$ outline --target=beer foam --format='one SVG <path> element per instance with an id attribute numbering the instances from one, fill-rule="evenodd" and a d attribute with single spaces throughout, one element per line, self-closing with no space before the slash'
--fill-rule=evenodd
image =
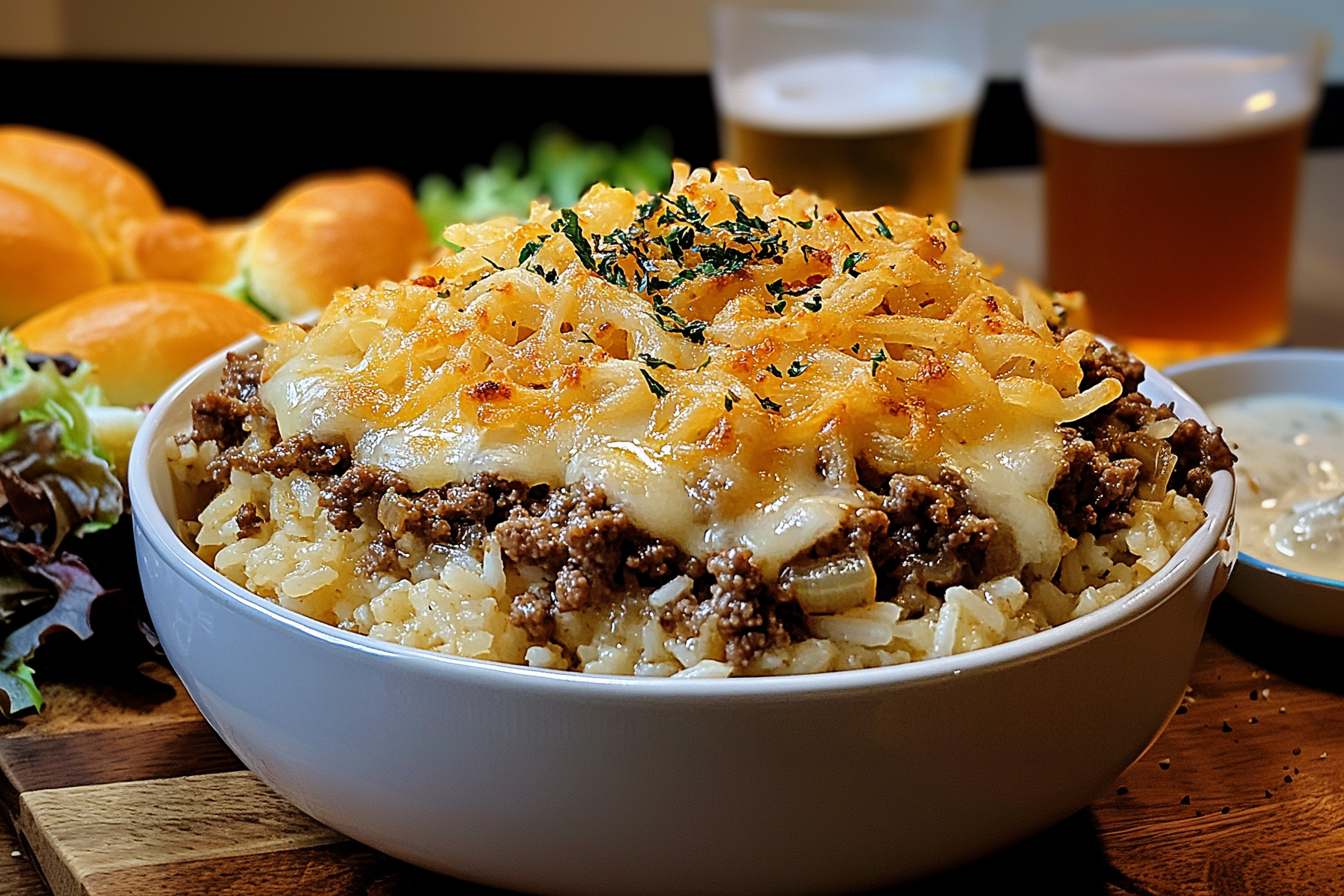
<path id="1" fill-rule="evenodd" d="M 1118 142 L 1161 142 L 1230 138 L 1272 129 L 1309 116 L 1316 102 L 1316 87 L 1306 64 L 1296 64 L 1287 56 L 1266 55 L 1232 47 L 1180 47 L 1080 57 L 1033 46 L 1027 61 L 1027 93 L 1035 115 L 1051 128 L 1077 137 Z"/>
<path id="2" fill-rule="evenodd" d="M 951 61 L 925 57 L 879 57 L 858 52 L 806 57 L 715 78 L 716 101 L 723 116 L 748 126 L 793 133 L 862 135 L 925 126 L 970 113 L 979 101 L 980 81 L 976 74 Z"/>

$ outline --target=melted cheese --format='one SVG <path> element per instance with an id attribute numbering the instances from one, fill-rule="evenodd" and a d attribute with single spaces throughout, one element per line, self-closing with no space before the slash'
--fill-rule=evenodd
<path id="1" fill-rule="evenodd" d="M 966 483 L 973 508 L 1011 528 L 1024 564 L 1053 567 L 1065 542 L 1046 499 L 1061 464 L 1060 422 L 1082 416 L 1115 397 L 1112 384 L 1078 393 L 1085 332 L 1058 342 L 1045 324 L 1053 312 L 1047 299 L 1013 296 L 992 284 L 943 219 L 906 216 L 890 209 L 840 216 L 830 205 L 800 193 L 781 197 L 736 169 L 710 175 L 679 170 L 672 194 L 641 219 L 636 205 L 651 198 L 595 186 L 568 221 L 538 205 L 528 221 L 450 228 L 449 239 L 465 247 L 428 272 L 435 280 L 340 292 L 312 332 L 277 330 L 261 399 L 274 410 L 282 437 L 309 430 L 323 440 L 347 440 L 357 461 L 396 470 L 419 490 L 491 472 L 532 483 L 599 485 L 639 526 L 697 556 L 734 545 L 747 545 L 768 574 L 836 528 L 850 511 L 877 499 L 858 483 L 861 463 L 880 474 L 953 472 Z"/>

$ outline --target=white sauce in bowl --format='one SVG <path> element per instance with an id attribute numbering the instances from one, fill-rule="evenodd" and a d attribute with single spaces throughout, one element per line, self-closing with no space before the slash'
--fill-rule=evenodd
<path id="1" fill-rule="evenodd" d="M 1206 408 L 1238 455 L 1235 471 L 1238 487 L 1236 512 L 1242 535 L 1243 551 L 1275 566 L 1344 582 L 1344 401 L 1309 395 L 1273 394 L 1244 397 L 1210 404 Z"/>

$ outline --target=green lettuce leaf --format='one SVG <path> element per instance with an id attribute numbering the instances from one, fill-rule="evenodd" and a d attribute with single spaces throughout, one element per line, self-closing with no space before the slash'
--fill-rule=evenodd
<path id="1" fill-rule="evenodd" d="M 670 186 L 672 152 L 670 139 L 663 129 L 651 128 L 637 141 L 621 151 L 607 143 L 583 141 L 564 128 L 552 124 L 539 130 L 531 143 L 528 168 L 524 170 L 523 152 L 510 143 L 498 147 L 489 167 L 471 166 L 464 172 L 461 188 L 442 174 L 430 174 L 419 183 L 417 205 L 428 230 L 442 245 L 450 245 L 442 236 L 444 228 L 453 223 L 474 223 L 504 216 L 526 218 L 533 200 L 548 199 L 554 207 L 570 207 L 595 183 L 602 182 L 632 190 L 663 191 Z"/>
<path id="2" fill-rule="evenodd" d="M 40 545 L 12 542 L 0 538 L 0 581 L 9 583 L 9 593 L 0 598 L 0 603 L 8 612 L 3 630 L 8 632 L 0 643 L 0 716 L 42 708 L 42 698 L 27 662 L 51 633 L 62 629 L 83 641 L 93 636 L 92 613 L 94 602 L 107 592 L 79 558 L 69 553 L 54 555 Z"/>
<path id="3" fill-rule="evenodd" d="M 7 332 L 0 329 L 0 716 L 40 709 L 43 701 L 29 663 L 50 633 L 63 630 L 82 642 L 93 635 L 91 612 L 95 601 L 107 591 L 74 550 L 92 558 L 126 529 L 126 497 L 120 475 L 143 414 L 139 409 L 107 407 L 99 390 L 89 382 L 90 366 L 67 357 L 32 355 Z M 123 548 L 115 563 L 96 568 L 135 578 Z"/>

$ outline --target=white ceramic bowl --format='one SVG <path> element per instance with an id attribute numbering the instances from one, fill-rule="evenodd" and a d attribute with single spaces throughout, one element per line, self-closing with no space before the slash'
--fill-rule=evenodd
<path id="1" fill-rule="evenodd" d="M 1199 401 L 1206 404 L 1242 397 L 1270 394 L 1314 395 L 1344 402 L 1344 352 L 1325 349 L 1280 349 L 1220 356 L 1177 365 L 1167 375 Z M 1231 595 L 1260 614 L 1298 629 L 1344 638 L 1344 583 L 1288 569 L 1243 551 L 1228 588 Z"/>
<path id="2" fill-rule="evenodd" d="M 138 555 L 148 604 L 167 655 L 205 716 L 247 766 L 292 803 L 332 827 L 401 859 L 459 877 L 514 889 L 553 893 L 779 893 L 862 890 L 920 876 L 981 856 L 1054 824 L 1087 804 L 1152 743 L 1182 697 L 1211 602 L 1234 562 L 1231 476 L 1220 472 L 1207 502 L 1209 520 L 1161 572 L 1126 598 L 1073 622 L 1028 638 L 962 655 L 885 668 L 780 678 L 681 680 L 587 676 L 450 657 L 374 641 L 291 613 L 232 584 L 195 557 L 179 539 L 164 440 L 188 426 L 190 399 L 217 385 L 222 358 L 191 372 L 152 410 L 134 447 L 130 477 Z M 1202 412 L 1180 391 L 1154 375 L 1149 394 L 1202 421 Z"/>

